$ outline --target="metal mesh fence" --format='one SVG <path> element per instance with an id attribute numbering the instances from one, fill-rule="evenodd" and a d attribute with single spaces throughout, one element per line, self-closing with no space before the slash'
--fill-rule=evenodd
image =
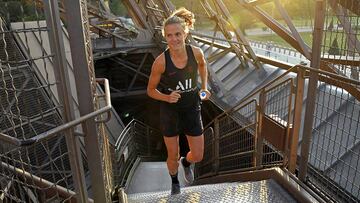
<path id="1" fill-rule="evenodd" d="M 272 88 L 268 89 L 265 93 L 266 102 L 265 107 L 265 115 L 272 119 L 277 123 L 281 125 L 285 128 L 287 128 L 287 136 L 289 136 L 289 131 L 291 120 L 291 114 L 289 113 L 293 107 L 292 106 L 293 78 L 289 78 Z M 284 156 L 284 151 L 281 149 L 277 149 L 272 143 L 265 139 L 265 142 L 263 148 L 263 165 L 265 166 L 267 165 L 282 164 Z M 278 135 L 272 135 L 275 136 L 279 136 L 279 139 L 284 139 Z"/>
<path id="2" fill-rule="evenodd" d="M 332 0 L 327 1 L 327 8 L 326 13 L 322 46 L 322 58 L 327 59 L 331 59 L 332 66 L 338 73 L 359 81 L 359 70 L 360 66 L 358 62 L 360 61 L 360 44 L 359 40 L 360 36 L 360 4 L 356 1 Z"/>
<path id="3" fill-rule="evenodd" d="M 360 176 L 359 155 L 360 132 L 359 128 L 360 116 L 360 103 L 358 99 L 353 97 L 352 94 L 343 89 L 344 82 L 333 79 L 338 85 L 321 82 L 318 83 L 318 90 L 317 94 L 312 135 L 312 140 L 310 152 L 309 163 L 310 167 L 309 180 L 329 194 L 337 194 L 336 200 L 347 202 L 351 201 L 356 202 L 360 200 Z M 360 86 L 353 86 L 358 89 Z"/>
<path id="4" fill-rule="evenodd" d="M 39 1 L 1 1 L 0 6 L 0 75 L 1 79 L 0 86 L 0 131 L 2 137 L 10 137 L 25 141 L 40 135 L 45 135 L 50 131 L 60 126 L 64 122 L 61 116 L 64 109 L 59 103 L 58 86 L 62 81 L 54 75 L 55 55 L 50 46 L 51 42 L 43 10 L 43 4 Z M 35 144 L 18 147 L 0 141 L 1 162 L 0 173 L 0 199 L 6 202 L 39 202 L 74 201 L 76 193 L 69 191 L 74 189 L 73 180 L 69 159 L 75 157 L 69 155 L 64 133 L 58 133 L 49 139 L 43 139 Z M 85 163 L 84 170 L 88 172 L 85 152 L 80 155 Z M 69 60 L 65 65 L 64 69 L 71 67 Z M 108 147 L 104 138 L 102 144 Z M 73 80 L 73 75 L 68 74 L 69 78 Z M 76 109 L 70 109 L 77 114 Z M 76 98 L 71 98 L 74 103 Z M 79 130 L 76 134 L 82 134 Z M 80 147 L 84 148 L 83 142 Z"/>
<path id="5" fill-rule="evenodd" d="M 320 74 L 319 77 L 323 82 L 318 82 L 317 87 L 317 94 L 315 103 L 314 120 L 312 130 L 312 139 L 309 157 L 309 173 L 308 175 L 309 183 L 317 187 L 335 201 L 344 202 L 358 202 L 360 199 L 360 187 L 359 148 L 360 134 L 359 127 L 360 115 L 359 96 L 358 98 L 359 85 Z M 360 49 L 359 36 L 360 9 L 358 1 L 329 0 L 327 3 L 323 34 L 323 40 L 321 44 L 322 51 L 321 55 L 322 59 L 329 62 L 325 65 L 328 71 L 333 72 L 354 80 L 359 80 L 359 63 L 360 59 L 359 54 Z"/>
<path id="6" fill-rule="evenodd" d="M 204 132 L 204 139 L 205 137 L 204 144 L 204 149 L 203 161 L 200 162 L 196 164 L 196 170 L 195 175 L 199 176 L 201 174 L 210 174 L 216 172 L 214 171 L 215 165 L 214 167 L 215 151 L 215 145 L 214 147 L 215 140 L 213 128 L 207 128 Z"/>
<path id="7" fill-rule="evenodd" d="M 72 181 L 72 175 L 69 163 L 69 155 L 67 151 L 64 136 L 59 136 L 49 140 L 43 141 L 28 147 L 14 147 L 9 145 L 1 144 L 0 164 L 0 178 L 1 194 L 3 202 L 26 202 L 39 201 L 43 202 L 60 201 L 67 201 L 74 197 L 75 193 L 70 193 L 70 190 L 73 190 Z M 61 191 L 68 191 L 68 195 L 64 196 Z"/>
<path id="8" fill-rule="evenodd" d="M 255 139 L 254 134 L 249 133 L 254 130 L 256 121 L 255 116 L 255 110 L 256 102 L 252 101 L 239 109 L 230 115 L 219 119 L 219 171 L 223 171 L 232 170 L 238 169 L 249 168 L 253 166 L 254 141 Z M 234 118 L 242 119 L 240 125 Z"/>
<path id="9" fill-rule="evenodd" d="M 35 2 L 29 1 L 25 3 L 18 1 L 1 1 L 0 6 L 0 75 L 1 79 L 0 88 L 0 132 L 7 135 L 23 140 L 31 138 L 59 126 L 62 122 L 59 114 L 62 110 L 51 90 L 57 88 L 53 73 L 49 69 L 49 65 L 53 60 L 53 54 L 45 51 L 44 47 L 49 43 L 42 38 L 47 31 L 46 25 L 42 22 L 44 14 L 36 8 Z M 27 147 L 18 147 L 2 142 L 0 144 L 1 159 L 0 176 L 1 195 L 3 200 L 11 202 L 50 201 L 66 201 L 67 198 L 71 199 L 73 195 L 63 197 L 55 188 L 60 186 L 69 190 L 73 189 L 71 172 L 67 148 L 64 135 L 58 136 Z M 38 36 L 37 41 L 41 48 L 35 54 L 32 47 L 33 43 L 29 37 L 36 32 Z M 27 27 L 25 21 L 32 20 L 36 26 L 32 28 Z M 42 64 L 42 70 L 36 68 L 38 64 Z M 19 36 L 23 37 L 25 43 L 21 43 Z M 12 26 L 13 22 L 17 22 L 17 26 Z"/>
<path id="10" fill-rule="evenodd" d="M 156 130 L 139 121 L 133 120 L 128 125 L 123 131 L 116 142 L 115 149 L 113 156 L 113 168 L 115 185 L 120 186 L 125 186 L 129 174 L 137 159 L 138 158 L 162 159 L 166 153 L 164 144 L 161 142 L 162 136 L 159 131 Z"/>
<path id="11" fill-rule="evenodd" d="M 269 116 L 280 123 L 285 126 L 287 126 L 289 122 L 289 109 L 293 106 L 291 106 L 293 79 L 291 78 L 284 81 L 273 88 L 270 89 L 266 91 L 266 102 L 265 115 Z"/>
<path id="12" fill-rule="evenodd" d="M 259 108 L 257 100 L 254 99 L 245 104 L 236 106 L 235 108 L 216 119 L 205 132 L 209 134 L 205 136 L 205 153 L 203 161 L 197 165 L 198 178 L 219 173 L 227 173 L 231 171 L 247 170 L 256 167 L 255 163 L 256 151 L 255 146 L 260 144 L 261 154 L 259 167 L 268 167 L 284 164 L 284 157 L 285 151 L 289 146 L 285 145 L 287 148 L 283 149 L 279 149 L 273 145 L 272 140 L 263 139 L 263 142 L 256 144 L 257 137 L 259 136 L 257 130 L 259 124 L 258 121 Z M 275 139 L 281 140 L 284 139 L 284 143 L 288 143 L 285 139 L 289 136 L 292 119 L 291 117 L 293 92 L 293 78 L 282 80 L 283 81 L 264 90 L 264 116 L 268 117 L 286 129 L 286 135 L 270 135 Z"/>

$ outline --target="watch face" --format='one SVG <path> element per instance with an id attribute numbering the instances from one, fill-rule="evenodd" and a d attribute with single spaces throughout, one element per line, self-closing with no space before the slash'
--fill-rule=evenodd
<path id="1" fill-rule="evenodd" d="M 201 91 L 200 96 L 202 99 L 206 97 L 206 92 L 202 92 Z"/>

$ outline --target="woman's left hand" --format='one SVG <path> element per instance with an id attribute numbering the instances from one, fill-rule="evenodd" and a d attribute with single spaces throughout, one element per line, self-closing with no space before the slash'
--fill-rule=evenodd
<path id="1" fill-rule="evenodd" d="M 201 89 L 199 93 L 200 95 L 201 100 L 208 100 L 210 98 L 211 94 L 207 89 Z"/>

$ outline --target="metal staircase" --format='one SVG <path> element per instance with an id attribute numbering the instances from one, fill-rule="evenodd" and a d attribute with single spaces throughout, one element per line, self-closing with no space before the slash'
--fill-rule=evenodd
<path id="1" fill-rule="evenodd" d="M 169 191 L 165 191 L 149 193 L 140 193 L 128 195 L 128 202 L 160 202 L 164 201 L 169 202 L 215 202 L 213 203 L 222 202 L 237 202 L 241 203 L 252 202 L 260 202 L 265 201 L 270 203 L 274 202 L 297 202 L 294 198 L 289 195 L 282 187 L 272 180 L 263 180 L 265 181 L 234 183 L 224 183 L 193 186 L 182 188 L 182 193 L 174 196 L 169 195 Z"/>
<path id="2" fill-rule="evenodd" d="M 194 185 L 182 188 L 182 195 L 169 196 L 169 191 L 155 191 L 147 193 L 131 193 L 129 189 L 139 169 L 146 163 L 151 167 L 153 162 L 164 161 L 164 149 L 159 132 L 142 121 L 132 120 L 125 128 L 120 118 L 111 107 L 109 88 L 113 91 L 113 100 L 133 101 L 145 96 L 144 85 L 148 76 L 152 61 L 165 47 L 160 30 L 161 22 L 175 8 L 170 1 L 157 0 L 141 1 L 123 1 L 136 25 L 130 26 L 119 21 L 108 11 L 89 5 L 84 1 L 65 1 L 59 3 L 51 1 L 25 1 L 24 5 L 19 2 L 22 14 L 33 12 L 33 22 L 28 22 L 15 13 L 4 16 L 0 28 L 0 112 L 0 202 L 96 202 L 127 201 L 124 191 L 128 193 L 128 201 L 139 202 L 167 201 L 234 202 L 264 201 L 283 202 L 358 202 L 360 195 L 359 166 L 359 114 L 358 41 L 359 33 L 349 19 L 359 19 L 357 1 L 353 0 L 350 6 L 344 1 L 329 0 L 326 9 L 323 1 L 317 1 L 313 49 L 303 43 L 279 1 L 233 1 L 238 5 L 252 12 L 311 62 L 310 67 L 290 64 L 255 54 L 241 31 L 234 27 L 225 5 L 221 0 L 201 1 L 207 14 L 217 25 L 215 32 L 220 30 L 224 36 L 220 39 L 193 32 L 188 41 L 202 48 L 208 61 L 210 87 L 213 94 L 212 102 L 224 109 L 223 113 L 215 116 L 206 124 L 204 160 L 195 166 L 196 178 Z M 322 36 L 334 37 L 341 32 L 346 43 L 340 46 L 341 55 L 328 54 L 329 42 L 320 40 Z M 262 11 L 259 5 L 267 2 L 273 3 L 286 21 L 287 27 L 278 24 L 273 18 Z M 116 79 L 110 88 L 105 79 L 96 80 L 95 70 Z M 231 25 L 237 39 L 231 39 L 225 25 Z M 329 19 L 338 18 L 338 25 L 329 30 Z M 162 167 L 162 180 L 167 181 L 166 167 Z M 8 8 L 11 3 L 6 1 L 3 8 Z M 120 72 L 109 72 L 114 67 Z M 64 20 L 65 27 L 61 24 L 60 17 Z M 16 18 L 21 22 L 11 22 Z M 94 69 L 94 59 L 98 68 Z"/>

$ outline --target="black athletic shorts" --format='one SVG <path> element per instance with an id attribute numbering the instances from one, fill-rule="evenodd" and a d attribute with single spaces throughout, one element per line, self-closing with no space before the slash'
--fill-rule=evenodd
<path id="1" fill-rule="evenodd" d="M 179 135 L 182 131 L 185 135 L 194 136 L 199 136 L 203 134 L 203 127 L 201 115 L 201 109 L 200 100 L 193 105 L 186 107 L 179 108 L 176 104 L 172 104 L 161 102 L 160 107 L 160 129 L 164 136 L 169 137 L 173 137 Z"/>

